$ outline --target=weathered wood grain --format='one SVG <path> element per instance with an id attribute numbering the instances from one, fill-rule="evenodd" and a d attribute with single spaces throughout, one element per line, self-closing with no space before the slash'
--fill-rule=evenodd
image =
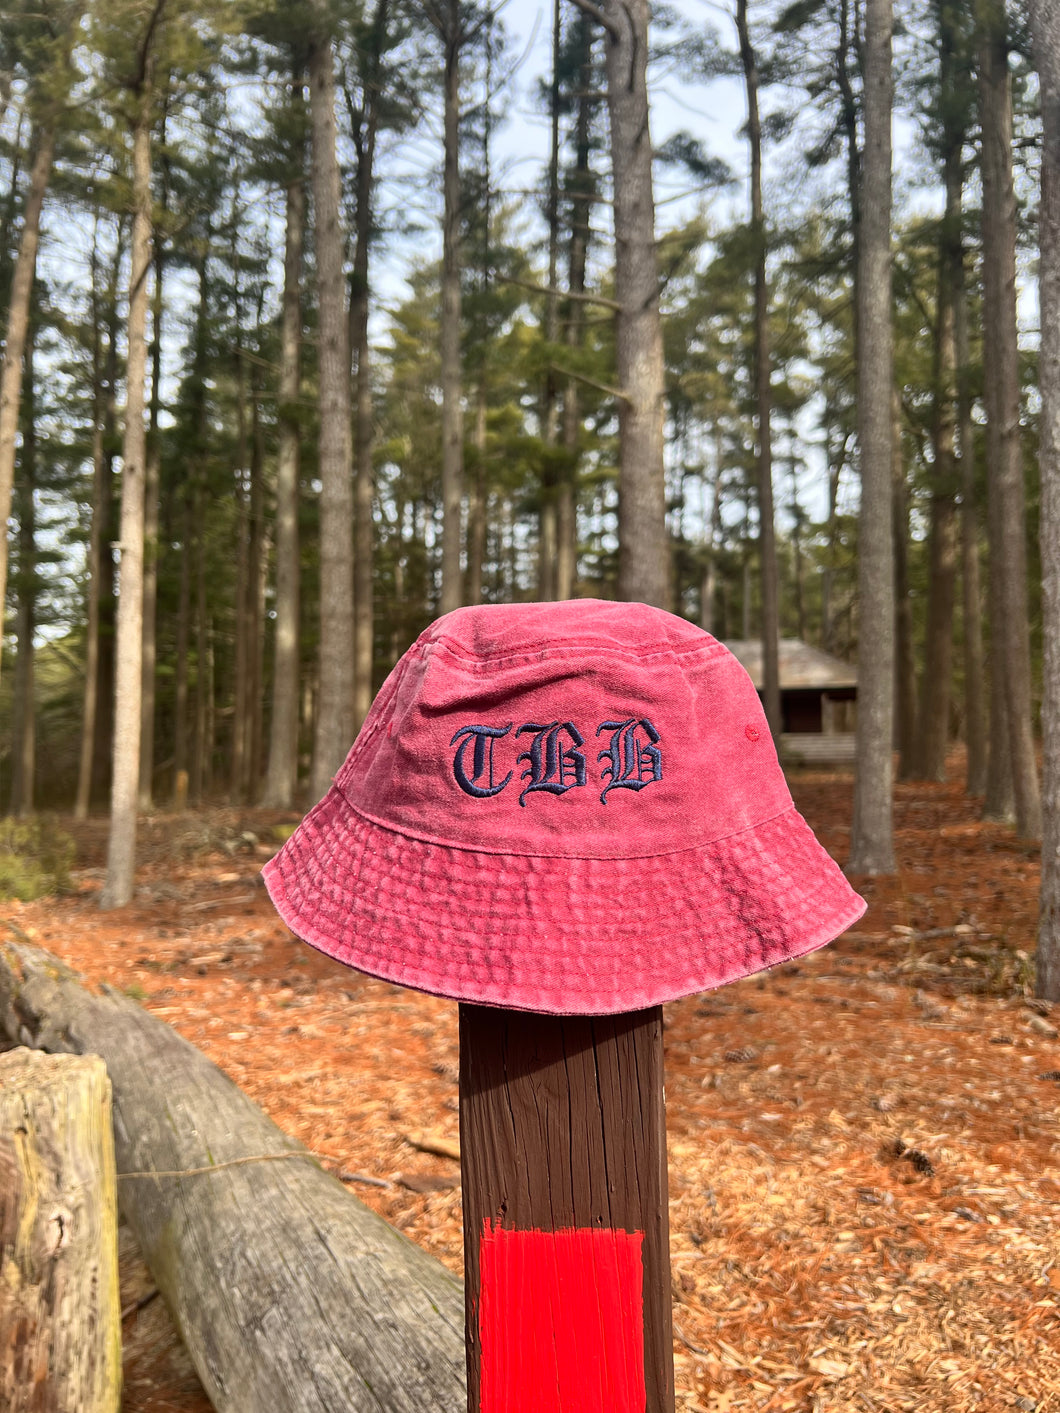
<path id="1" fill-rule="evenodd" d="M 606 1231 L 643 1233 L 644 1370 L 647 1413 L 672 1413 L 674 1403 L 661 1007 L 612 1017 L 551 1016 L 465 1004 L 460 1006 L 460 1063 L 461 1149 L 467 1315 L 469 1410 L 479 1413 L 482 1346 L 479 1339 L 480 1247 L 485 1225 L 511 1231 Z"/>
<path id="2" fill-rule="evenodd" d="M 118 1413 L 121 1393 L 121 1332 L 118 1281 L 115 1169 L 111 1122 L 111 1090 L 104 1063 L 96 1057 L 49 1056 L 21 1047 L 0 1056 L 0 1406 L 9 1413 Z"/>
<path id="3" fill-rule="evenodd" d="M 113 1087 L 115 1148 L 119 1177 L 119 1201 L 218 1413 L 422 1413 L 454 1413 L 465 1408 L 463 1301 L 460 1283 L 437 1262 L 352 1197 L 294 1140 L 282 1133 L 222 1072 L 173 1030 L 112 989 L 93 996 L 71 972 L 38 948 L 11 944 L 0 947 L 0 1029 L 25 1044 L 52 1051 L 96 1052 L 105 1059 Z M 149 1170 L 159 1177 L 120 1177 Z"/>

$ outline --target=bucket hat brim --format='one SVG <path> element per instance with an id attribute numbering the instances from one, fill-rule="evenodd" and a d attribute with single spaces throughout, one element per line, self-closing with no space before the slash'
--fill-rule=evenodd
<path id="1" fill-rule="evenodd" d="M 334 785 L 262 872 L 275 908 L 294 934 L 334 959 L 378 978 L 462 1001 L 558 1014 L 603 1014 L 637 1010 L 713 988 L 808 953 L 836 938 L 862 915 L 866 907 L 794 807 L 745 829 L 697 846 L 653 855 L 622 859 L 488 852 L 412 837 L 365 818 Z"/>

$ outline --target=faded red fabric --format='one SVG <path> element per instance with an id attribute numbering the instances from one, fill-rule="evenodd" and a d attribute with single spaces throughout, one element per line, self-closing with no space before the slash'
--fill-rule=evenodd
<path id="1" fill-rule="evenodd" d="M 452 998 L 557 1013 L 607 1013 L 636 1009 L 726 982 L 821 946 L 851 925 L 866 907 L 793 807 L 757 694 L 745 671 L 723 645 L 690 623 L 648 605 L 579 600 L 564 603 L 474 606 L 445 615 L 427 629 L 391 672 L 333 786 L 263 872 L 274 904 L 293 932 L 328 954 L 374 975 Z"/>

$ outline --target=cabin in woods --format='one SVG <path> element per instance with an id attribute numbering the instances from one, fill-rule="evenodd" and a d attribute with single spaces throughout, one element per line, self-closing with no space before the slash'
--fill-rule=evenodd
<path id="1" fill-rule="evenodd" d="M 782 720 L 782 734 L 779 747 L 782 758 L 792 763 L 811 764 L 840 764 L 854 759 L 854 714 L 857 695 L 857 672 L 855 667 L 798 639 L 781 639 L 779 646 L 779 670 Z M 726 641 L 726 645 L 749 674 L 760 695 L 763 690 L 762 645 L 760 639 Z"/>

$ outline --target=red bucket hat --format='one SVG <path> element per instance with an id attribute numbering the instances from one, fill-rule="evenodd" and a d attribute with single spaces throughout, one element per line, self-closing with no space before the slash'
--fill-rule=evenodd
<path id="1" fill-rule="evenodd" d="M 581 601 L 468 607 L 443 616 L 421 635 L 387 678 L 334 784 L 263 871 L 274 905 L 293 932 L 328 955 L 372 975 L 450 998 L 553 1013 L 600 1014 L 639 1009 L 725 983 L 822 946 L 859 918 L 866 907 L 793 806 L 757 693 L 743 668 L 720 642 L 679 617 L 642 604 Z"/>

